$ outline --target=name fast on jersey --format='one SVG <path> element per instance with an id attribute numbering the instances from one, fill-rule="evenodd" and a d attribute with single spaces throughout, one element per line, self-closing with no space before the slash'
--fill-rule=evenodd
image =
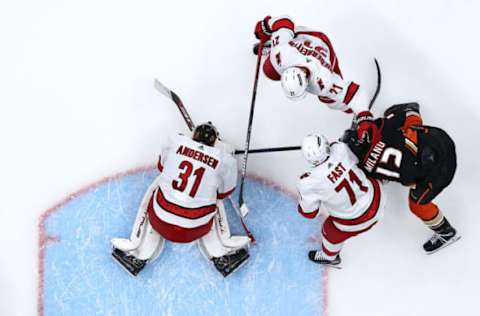
<path id="1" fill-rule="evenodd" d="M 341 161 L 340 163 L 338 163 L 334 170 L 329 174 L 328 173 L 327 178 L 334 184 L 339 179 L 340 179 L 343 174 L 344 171 L 346 171 L 346 168 L 342 165 Z"/>
<path id="2" fill-rule="evenodd" d="M 193 159 L 201 162 L 214 169 L 216 169 L 218 165 L 219 161 L 216 159 L 210 156 L 203 153 L 203 152 L 192 149 L 186 146 L 180 145 L 177 150 L 176 153 Z"/>

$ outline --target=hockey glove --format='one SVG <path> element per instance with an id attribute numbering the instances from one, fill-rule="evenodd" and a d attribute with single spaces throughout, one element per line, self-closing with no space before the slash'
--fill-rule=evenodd
<path id="1" fill-rule="evenodd" d="M 380 132 L 378 128 L 373 119 L 373 114 L 369 111 L 362 111 L 357 116 L 357 135 L 360 142 L 367 142 L 371 144 L 376 144 L 381 138 Z"/>
<path id="2" fill-rule="evenodd" d="M 266 42 L 263 45 L 261 54 L 263 55 L 261 56 L 266 56 L 270 53 L 271 47 L 271 42 L 270 40 Z M 253 48 L 253 52 L 256 57 L 258 54 L 260 43 L 255 43 Z"/>
<path id="3" fill-rule="evenodd" d="M 257 22 L 254 33 L 257 39 L 258 39 L 263 42 L 265 42 L 269 40 L 271 36 L 272 32 L 271 27 L 270 29 L 269 22 L 272 16 L 266 16 L 264 19 Z"/>

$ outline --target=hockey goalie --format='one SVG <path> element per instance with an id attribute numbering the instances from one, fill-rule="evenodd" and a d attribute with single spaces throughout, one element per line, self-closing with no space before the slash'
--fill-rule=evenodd
<path id="1" fill-rule="evenodd" d="M 111 242 L 113 246 L 112 257 L 134 277 L 149 263 L 153 261 L 161 255 L 166 240 L 177 243 L 188 243 L 197 241 L 202 254 L 208 258 L 219 272 L 225 277 L 240 267 L 249 257 L 250 239 L 246 236 L 231 236 L 225 209 L 222 200 L 230 195 L 235 189 L 237 177 L 237 164 L 233 154 L 233 147 L 218 140 L 218 132 L 214 125 L 209 122 L 196 126 L 191 137 L 180 134 L 171 137 L 161 151 L 158 164 L 160 174 L 150 186 L 145 194 L 138 211 L 130 239 L 113 238 Z"/>

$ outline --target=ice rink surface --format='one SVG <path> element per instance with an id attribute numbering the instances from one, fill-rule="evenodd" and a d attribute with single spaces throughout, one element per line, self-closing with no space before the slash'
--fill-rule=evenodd
<path id="1" fill-rule="evenodd" d="M 436 200 L 443 212 L 464 237 L 454 245 L 430 257 L 422 253 L 421 245 L 431 234 L 407 209 L 407 189 L 395 184 L 388 184 L 389 202 L 384 219 L 370 232 L 348 242 L 343 251 L 343 271 L 328 271 L 326 310 L 317 312 L 335 316 L 366 315 L 476 315 L 479 279 L 480 213 L 477 206 L 479 141 L 477 135 L 480 118 L 478 102 L 479 46 L 476 36 L 480 3 L 472 0 L 415 1 L 411 0 L 385 1 L 206 1 L 202 2 L 118 1 L 43 1 L 0 1 L 0 193 L 0 231 L 3 249 L 0 258 L 0 315 L 38 315 L 39 275 L 39 220 L 45 211 L 85 186 L 120 172 L 155 163 L 160 145 L 168 134 L 187 130 L 175 107 L 152 88 L 154 76 L 179 94 L 196 122 L 211 120 L 217 125 L 223 137 L 240 149 L 244 144 L 255 64 L 251 51 L 254 40 L 252 32 L 255 22 L 267 14 L 277 15 L 288 13 L 296 23 L 319 29 L 331 37 L 344 75 L 373 91 L 375 79 L 373 56 L 380 60 L 384 83 L 373 113 L 380 114 L 392 103 L 418 101 L 426 124 L 441 126 L 456 140 L 458 160 L 457 173 L 451 185 Z M 351 116 L 329 110 L 312 96 L 294 104 L 285 99 L 279 85 L 260 76 L 251 147 L 298 145 L 308 132 L 318 131 L 335 140 L 350 123 Z M 299 152 L 250 156 L 248 171 L 294 191 L 296 179 L 306 167 Z M 129 217 L 113 217 L 103 219 L 117 229 L 127 230 Z M 99 228 L 93 225 L 80 229 L 79 238 Z M 307 229 L 318 222 L 301 222 L 297 229 Z M 62 245 L 53 236 L 47 248 Z M 128 192 L 111 204 L 129 200 Z M 149 271 L 162 268 L 161 260 Z M 198 256 L 198 249 L 191 249 L 192 256 Z M 271 214 L 273 223 L 282 220 Z"/>
<path id="2" fill-rule="evenodd" d="M 296 214 L 295 201 L 287 194 L 260 180 L 250 180 L 246 182 L 245 198 L 254 202 L 251 211 L 255 213 L 248 217 L 248 226 L 255 236 L 256 244 L 250 251 L 251 259 L 238 271 L 225 279 L 215 270 L 214 266 L 201 255 L 196 243 L 182 244 L 168 243 L 160 258 L 150 264 L 134 279 L 110 259 L 110 237 L 115 236 L 125 237 L 129 236 L 139 203 L 148 187 L 158 174 L 157 170 L 141 170 L 119 177 L 108 179 L 90 187 L 83 193 L 51 210 L 44 219 L 42 234 L 43 238 L 42 273 L 41 303 L 44 315 L 237 315 L 323 315 L 325 299 L 325 271 L 307 260 L 307 251 L 319 246 L 320 231 L 318 222 L 306 220 Z M 245 234 L 228 199 L 225 203 L 233 234 Z"/>

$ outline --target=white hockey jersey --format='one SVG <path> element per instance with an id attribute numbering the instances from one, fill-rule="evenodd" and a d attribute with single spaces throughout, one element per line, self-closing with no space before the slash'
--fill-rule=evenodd
<path id="1" fill-rule="evenodd" d="M 325 34 L 295 25 L 287 18 L 272 19 L 271 26 L 273 32 L 271 37 L 272 45 L 270 53 L 263 66 L 263 70 L 266 76 L 273 80 L 280 80 L 281 73 L 287 68 L 297 66 L 306 70 L 309 79 L 309 83 L 306 90 L 310 93 L 318 96 L 319 100 L 331 108 L 347 112 L 359 113 L 368 110 L 369 99 L 366 91 L 355 82 L 343 79 L 336 54 L 330 41 Z"/>
<path id="2" fill-rule="evenodd" d="M 237 164 L 235 159 L 232 155 L 218 148 L 210 147 L 195 141 L 184 135 L 179 134 L 170 138 L 169 142 L 162 148 L 158 166 L 161 173 L 158 180 L 159 187 L 155 190 L 149 206 L 150 218 L 153 227 L 168 240 L 179 242 L 189 242 L 197 239 L 209 231 L 216 211 L 216 205 L 217 199 L 222 199 L 228 196 L 235 189 L 237 177 Z"/>
<path id="3" fill-rule="evenodd" d="M 376 216 L 377 211 L 380 205 L 381 189 L 381 185 L 377 180 L 368 178 L 362 170 L 357 167 L 358 160 L 345 143 L 339 142 L 331 143 L 331 150 L 329 158 L 322 164 L 313 168 L 308 172 L 300 177 L 297 188 L 299 195 L 299 210 L 305 217 L 312 218 L 316 216 L 320 207 L 329 213 L 333 217 L 340 219 L 355 219 L 359 218 L 371 209 L 372 211 L 372 217 L 367 215 L 364 219 L 369 220 Z"/>

